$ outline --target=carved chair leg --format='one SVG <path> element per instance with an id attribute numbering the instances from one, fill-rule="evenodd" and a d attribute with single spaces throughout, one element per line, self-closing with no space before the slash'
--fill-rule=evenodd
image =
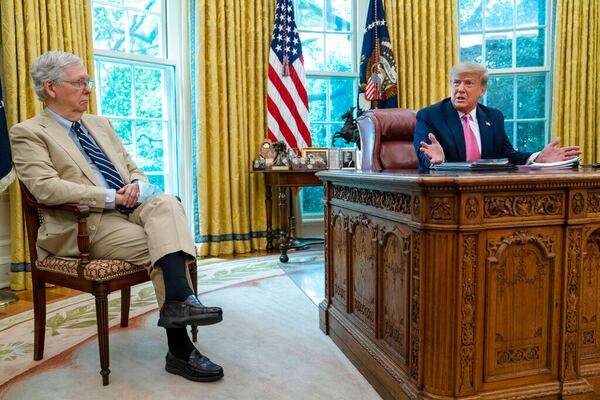
<path id="1" fill-rule="evenodd" d="M 196 261 L 193 261 L 193 262 L 189 264 L 189 268 L 190 276 L 192 283 L 192 289 L 196 295 L 198 293 L 197 289 L 198 285 L 197 278 L 197 265 Z M 192 326 L 191 329 L 192 336 L 192 340 L 194 343 L 197 342 L 197 334 L 198 330 L 197 326 Z"/>
<path id="2" fill-rule="evenodd" d="M 46 303 L 45 282 L 34 280 L 33 298 L 34 304 L 34 360 L 39 360 L 43 359 L 45 340 L 46 312 Z"/>
<path id="3" fill-rule="evenodd" d="M 107 294 L 104 290 L 99 292 L 95 293 L 96 312 L 98 335 L 99 348 L 101 368 L 100 374 L 101 374 L 104 386 L 108 385 L 110 372 L 109 365 L 109 352 L 108 329 L 108 307 Z"/>
<path id="4" fill-rule="evenodd" d="M 131 287 L 121 289 L 121 318 L 120 327 L 127 327 L 128 325 L 129 314 L 130 306 L 131 291 Z"/>

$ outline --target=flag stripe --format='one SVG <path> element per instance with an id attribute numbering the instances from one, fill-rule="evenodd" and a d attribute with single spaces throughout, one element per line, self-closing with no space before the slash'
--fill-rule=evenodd
<path id="1" fill-rule="evenodd" d="M 271 98 L 267 99 L 269 113 L 272 117 L 282 136 L 287 143 L 289 147 L 294 148 L 298 148 L 296 140 L 293 133 L 289 127 L 286 123 L 281 123 L 283 120 L 280 113 L 278 108 L 276 107 Z M 269 127 L 273 127 L 270 124 Z"/>

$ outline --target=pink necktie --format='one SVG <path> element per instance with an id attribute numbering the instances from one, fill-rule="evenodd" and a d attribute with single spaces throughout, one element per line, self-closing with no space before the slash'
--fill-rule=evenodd
<path id="1" fill-rule="evenodd" d="M 471 128 L 469 123 L 471 116 L 470 114 L 465 114 L 463 117 L 463 127 L 464 135 L 466 150 L 466 161 L 473 161 L 480 160 L 481 156 L 477 140 L 474 133 Z"/>

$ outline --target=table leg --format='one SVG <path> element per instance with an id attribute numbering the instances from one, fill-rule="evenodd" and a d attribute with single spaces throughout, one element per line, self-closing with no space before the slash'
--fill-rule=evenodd
<path id="1" fill-rule="evenodd" d="M 266 211 L 266 234 L 267 242 L 266 249 L 268 253 L 273 253 L 273 242 L 272 219 L 272 189 L 271 185 L 266 185 L 266 195 L 265 199 Z"/>
<path id="2" fill-rule="evenodd" d="M 286 187 L 280 186 L 278 192 L 278 196 L 280 232 L 280 262 L 287 263 L 289 259 L 287 255 L 287 251 L 289 247 L 288 224 L 289 213 L 288 210 L 288 188 Z"/>

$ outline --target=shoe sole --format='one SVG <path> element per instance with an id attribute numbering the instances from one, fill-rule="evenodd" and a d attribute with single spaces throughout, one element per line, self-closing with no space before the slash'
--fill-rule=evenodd
<path id="1" fill-rule="evenodd" d="M 165 370 L 170 373 L 181 376 L 189 380 L 200 382 L 209 382 L 216 381 L 224 377 L 223 369 L 218 375 L 211 376 L 201 377 L 190 375 L 183 371 L 173 366 L 167 365 L 165 366 Z"/>
<path id="2" fill-rule="evenodd" d="M 180 328 L 188 326 L 205 326 L 214 324 L 218 323 L 222 321 L 222 314 L 218 314 L 220 315 L 216 315 L 198 320 L 191 320 L 187 318 L 175 319 L 171 319 L 171 321 L 167 323 L 161 318 L 159 317 L 158 326 L 166 328 Z"/>

